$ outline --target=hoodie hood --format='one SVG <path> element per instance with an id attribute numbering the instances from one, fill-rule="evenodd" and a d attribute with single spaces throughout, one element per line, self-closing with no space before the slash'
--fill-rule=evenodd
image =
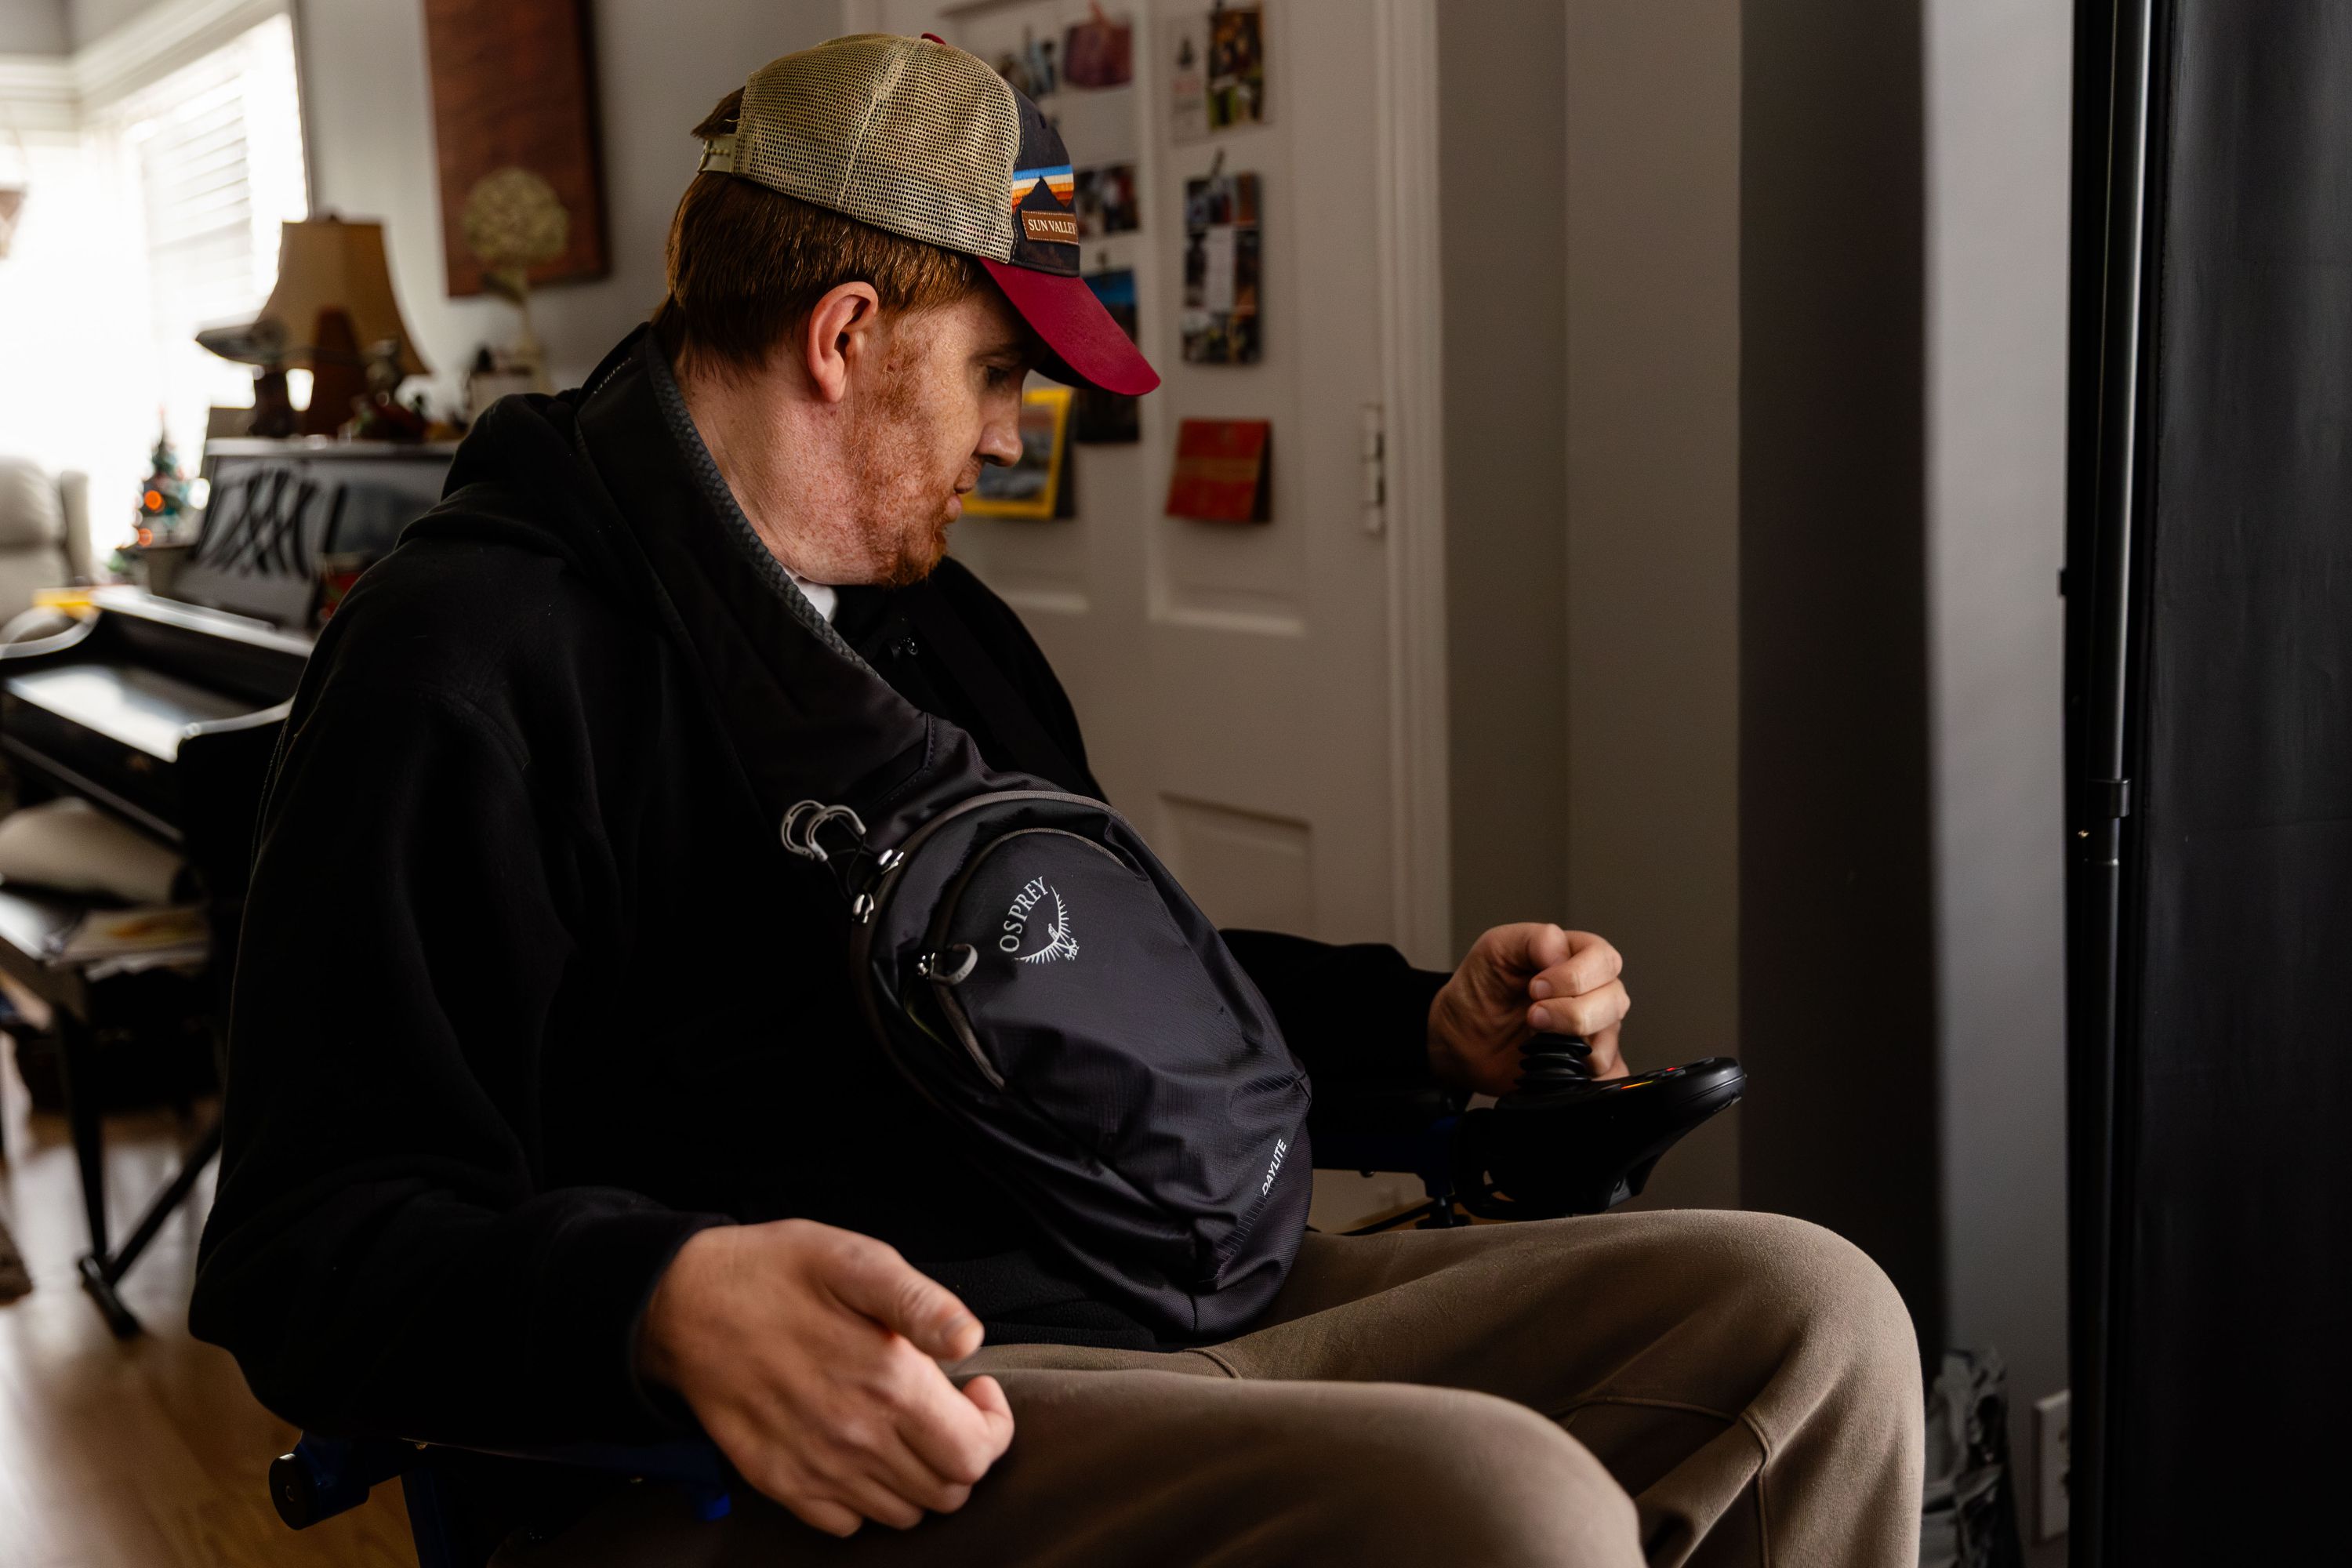
<path id="1" fill-rule="evenodd" d="M 641 327 L 611 353 L 582 388 L 558 395 L 504 397 L 484 414 L 456 456 L 443 502 L 410 526 L 409 536 L 488 542 L 560 557 L 614 603 L 653 617 L 696 668 L 762 807 L 775 823 L 800 800 L 850 805 L 877 842 L 890 844 L 916 825 L 924 780 L 982 767 L 974 742 L 957 727 L 915 708 L 859 658 L 798 590 L 745 520 L 695 429 L 656 336 Z M 1039 780 L 987 773 L 989 788 L 1035 788 Z"/>

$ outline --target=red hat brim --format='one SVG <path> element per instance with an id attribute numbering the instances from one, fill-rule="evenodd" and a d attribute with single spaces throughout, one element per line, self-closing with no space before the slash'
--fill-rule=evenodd
<path id="1" fill-rule="evenodd" d="M 983 258 L 979 258 L 1018 314 L 1035 331 L 1050 355 L 1038 368 L 1054 378 L 1107 392 L 1139 397 L 1159 386 L 1160 378 L 1082 278 L 1055 274 Z"/>

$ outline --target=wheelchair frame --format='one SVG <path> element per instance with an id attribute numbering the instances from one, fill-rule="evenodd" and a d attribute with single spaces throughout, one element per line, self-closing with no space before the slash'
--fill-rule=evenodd
<path id="1" fill-rule="evenodd" d="M 346 1439 L 308 1433 L 269 1466 L 270 1500 L 286 1525 L 299 1531 L 361 1506 L 377 1485 L 399 1478 L 420 1568 L 484 1568 L 499 1545 L 479 1523 L 483 1511 L 469 1502 L 472 1488 L 499 1478 L 539 1472 L 594 1475 L 675 1487 L 697 1520 L 714 1521 L 727 1517 L 739 1479 L 714 1446 L 703 1437 L 649 1447 L 579 1444 L 540 1450 L 473 1448 L 381 1438 Z M 1411 1173 L 1423 1182 L 1425 1202 L 1347 1234 L 1369 1234 L 1412 1224 L 1430 1229 L 1472 1223 L 1457 1207 L 1453 1150 L 1462 1113 L 1462 1098 L 1430 1089 L 1400 1095 L 1351 1097 L 1312 1119 L 1310 1135 L 1316 1168 Z"/>

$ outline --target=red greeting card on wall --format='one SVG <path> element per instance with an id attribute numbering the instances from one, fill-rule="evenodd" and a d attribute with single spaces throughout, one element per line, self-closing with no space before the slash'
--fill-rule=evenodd
<path id="1" fill-rule="evenodd" d="M 1170 516 L 1209 521 L 1244 523 L 1269 520 L 1270 422 L 1264 420 L 1220 420 L 1185 419 L 1180 423 L 1176 456 L 1166 510 Z"/>

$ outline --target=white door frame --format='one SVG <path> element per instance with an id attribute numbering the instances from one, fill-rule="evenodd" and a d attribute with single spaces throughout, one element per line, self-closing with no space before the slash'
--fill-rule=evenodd
<path id="1" fill-rule="evenodd" d="M 1385 527 L 1389 535 L 1388 619 L 1395 923 L 1398 945 L 1414 963 L 1452 968 L 1449 740 L 1447 692 L 1443 347 L 1438 132 L 1437 0 L 1374 0 L 1379 109 L 1377 230 L 1385 438 Z"/>

